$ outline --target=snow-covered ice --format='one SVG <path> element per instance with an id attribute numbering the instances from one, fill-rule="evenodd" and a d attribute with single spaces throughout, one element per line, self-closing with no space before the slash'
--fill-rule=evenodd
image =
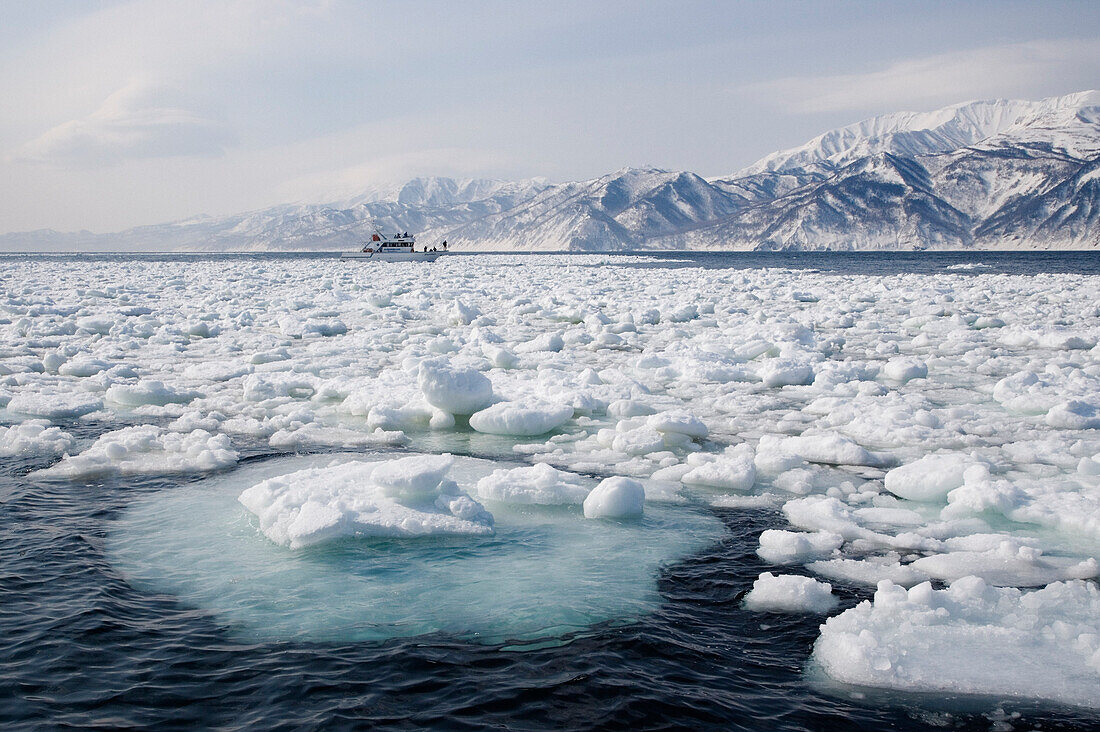
<path id="1" fill-rule="evenodd" d="M 6 427 L 0 425 L 0 457 L 37 454 L 59 454 L 70 450 L 74 444 L 72 436 L 58 427 L 50 425 L 49 421 L 31 420 Z"/>
<path id="2" fill-rule="evenodd" d="M 256 505 L 277 535 L 301 518 L 300 550 L 269 540 L 257 522 L 248 529 L 269 551 L 342 551 L 340 541 L 305 547 L 314 539 L 366 537 L 389 506 L 468 522 L 464 506 L 439 507 L 448 480 L 494 517 L 492 546 L 507 546 L 501 526 L 518 516 L 540 516 L 572 538 L 623 531 L 644 546 L 647 528 L 673 506 L 758 512 L 769 517 L 757 553 L 769 563 L 829 579 L 843 593 L 884 580 L 908 587 L 982 580 L 987 588 L 968 598 L 971 616 L 1002 624 L 1003 592 L 1041 593 L 1044 587 L 1093 587 L 1100 541 L 1100 280 L 1075 274 L 1004 275 L 977 269 L 872 276 L 808 270 L 708 268 L 628 256 L 444 257 L 431 266 L 375 266 L 320 259 L 58 260 L 11 259 L 0 276 L 0 453 L 35 456 L 31 481 L 187 474 L 200 485 L 251 474 L 245 455 L 346 449 L 485 456 L 500 461 L 466 482 L 444 477 L 405 504 L 366 473 L 344 480 L 341 466 Z M 1071 657 L 1074 640 L 1100 633 L 1100 620 L 1080 615 L 1073 639 L 1052 633 L 1043 642 Z M 485 539 L 479 533 L 417 538 L 437 546 Z M 283 471 L 235 485 L 229 510 L 242 515 L 236 496 Z M 876 616 L 860 612 L 850 622 L 875 632 Z M 179 525 L 179 543 L 202 528 L 189 519 Z M 583 521 L 589 513 L 632 520 Z M 824 666 L 842 679 L 840 662 Z M 320 462 L 295 469 L 330 470 Z"/>
<path id="3" fill-rule="evenodd" d="M 242 492 L 238 501 L 258 518 L 261 531 L 275 543 L 297 548 L 344 537 L 414 537 L 440 535 L 491 534 L 493 530 L 493 516 L 446 477 L 454 460 L 449 456 L 412 456 L 381 462 L 353 462 L 326 468 L 313 468 L 267 479 Z"/>
<path id="4" fill-rule="evenodd" d="M 585 518 L 595 519 L 599 518 L 628 519 L 638 518 L 643 515 L 645 502 L 645 490 L 643 485 L 637 481 L 624 477 L 611 477 L 600 482 L 583 501 L 583 510 Z"/>
<path id="5" fill-rule="evenodd" d="M 1060 582 L 1035 591 L 992 587 L 976 577 L 957 580 L 944 590 L 935 590 L 928 582 L 906 589 L 884 579 L 872 599 L 825 621 L 812 658 L 832 677 L 846 683 L 914 691 L 960 693 L 1024 699 L 1042 699 L 1100 709 L 1100 636 L 1095 629 L 1100 611 L 1100 591 L 1095 584 L 1080 581 Z"/>
<path id="6" fill-rule="evenodd" d="M 836 607 L 838 600 L 832 593 L 832 586 L 826 582 L 821 582 L 813 578 L 795 575 L 775 575 L 769 572 L 763 572 L 753 584 L 751 591 L 745 596 L 744 604 L 747 609 L 758 612 L 798 612 L 825 613 Z"/>
<path id="7" fill-rule="evenodd" d="M 469 423 L 472 428 L 480 432 L 500 435 L 533 436 L 546 433 L 561 426 L 573 416 L 574 410 L 571 405 L 527 404 L 511 402 L 499 402 L 469 416 Z"/>
<path id="8" fill-rule="evenodd" d="M 555 468 L 545 463 L 539 463 L 531 466 L 497 470 L 477 482 L 476 491 L 479 497 L 486 500 L 520 504 L 557 505 L 581 505 L 597 483 L 593 480 Z"/>
<path id="9" fill-rule="evenodd" d="M 90 447 L 76 455 L 66 457 L 50 467 L 38 471 L 34 474 L 41 477 L 87 480 L 112 475 L 153 475 L 210 471 L 231 466 L 237 462 L 238 454 L 232 447 L 230 439 L 225 434 L 213 435 L 201 429 L 186 433 L 174 432 L 150 425 L 125 428 L 102 435 Z"/>

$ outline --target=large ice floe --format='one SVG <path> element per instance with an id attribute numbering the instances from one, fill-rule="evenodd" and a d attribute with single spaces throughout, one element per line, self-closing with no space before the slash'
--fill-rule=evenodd
<path id="1" fill-rule="evenodd" d="M 734 522 L 741 510 L 766 523 L 754 558 L 771 570 L 747 605 L 826 614 L 866 599 L 825 624 L 814 662 L 830 677 L 862 687 L 929 689 L 925 672 L 939 653 L 946 685 L 960 693 L 1004 695 L 1100 708 L 1100 676 L 1095 659 L 1100 614 L 1093 612 L 1100 534 L 1100 280 L 1075 274 L 1005 275 L 980 268 L 875 276 L 777 268 L 715 268 L 626 256 L 482 256 L 442 258 L 432 265 L 374 266 L 314 258 L 52 261 L 12 258 L 0 274 L 0 453 L 14 462 L 33 455 L 32 481 L 103 481 L 129 485 L 145 475 L 175 476 L 171 491 L 139 492 L 112 534 L 113 555 L 136 584 L 175 593 L 257 635 L 374 638 L 437 632 L 496 639 L 560 634 L 643 613 L 659 601 L 654 578 L 661 565 L 689 558 L 723 534 L 712 507 Z M 1026 657 L 1029 677 L 1066 678 L 1065 685 L 1007 684 L 965 670 L 1011 666 L 1008 648 Z M 345 449 L 484 457 L 429 458 L 383 469 L 401 455 L 285 456 Z"/>
<path id="2" fill-rule="evenodd" d="M 246 466 L 209 480 L 143 496 L 121 518 L 110 542 L 109 553 L 133 583 L 212 609 L 250 637 L 374 640 L 441 632 L 485 643 L 559 638 L 597 623 L 629 621 L 653 609 L 660 601 L 656 579 L 660 568 L 710 546 L 726 532 L 721 522 L 695 507 L 656 503 L 631 520 L 586 521 L 577 500 L 592 488 L 583 478 L 545 467 L 530 467 L 472 458 L 425 455 L 393 456 L 325 455 L 281 458 Z M 471 498 L 476 488 L 485 499 Z"/>
<path id="3" fill-rule="evenodd" d="M 873 599 L 826 621 L 814 650 L 813 660 L 830 676 L 851 684 L 886 687 L 905 691 L 968 693 L 997 697 L 1045 699 L 1067 704 L 1096 707 L 1100 669 L 1100 638 L 1095 629 L 1100 610 L 1100 593 L 1095 584 L 1077 581 L 1053 584 L 1035 591 L 991 587 L 977 577 L 965 577 L 938 591 L 925 582 L 907 590 L 886 580 L 880 583 Z"/>

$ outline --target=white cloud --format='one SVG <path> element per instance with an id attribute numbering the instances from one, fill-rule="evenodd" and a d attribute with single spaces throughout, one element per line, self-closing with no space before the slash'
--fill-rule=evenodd
<path id="1" fill-rule="evenodd" d="M 1041 97 L 1093 87 L 1100 76 L 1100 39 L 1036 41 L 979 48 L 899 61 L 879 70 L 855 74 L 789 77 L 742 87 L 739 91 L 784 110 L 806 113 L 822 113 L 852 111 L 898 111 L 902 109 L 936 107 L 972 99 L 1000 97 Z M 1063 89 L 1052 88 L 1052 79 L 1066 85 Z"/>
<path id="2" fill-rule="evenodd" d="M 172 89 L 143 80 L 135 80 L 113 93 L 90 115 L 62 123 L 20 147 L 11 155 L 14 160 L 25 162 L 47 163 L 65 167 L 93 167 L 113 165 L 130 159 L 183 156 L 220 156 L 233 137 L 223 124 L 184 107 L 171 104 Z"/>

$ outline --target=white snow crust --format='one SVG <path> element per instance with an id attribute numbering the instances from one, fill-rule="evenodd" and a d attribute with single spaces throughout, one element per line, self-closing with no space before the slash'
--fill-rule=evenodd
<path id="1" fill-rule="evenodd" d="M 643 485 L 638 481 L 623 477 L 613 477 L 602 480 L 583 501 L 584 518 L 595 519 L 599 518 L 628 519 L 639 518 L 643 515 L 645 500 L 645 490 Z"/>
<path id="2" fill-rule="evenodd" d="M 880 583 L 873 599 L 826 621 L 812 655 L 816 663 L 833 678 L 846 683 L 913 691 L 961 693 L 1024 699 L 1040 699 L 1100 709 L 1100 637 L 1095 630 L 1100 609 L 1100 591 L 1095 584 L 1080 581 L 1058 582 L 1036 591 L 992 587 L 976 577 L 957 580 L 944 590 L 934 590 L 928 582 L 906 589 L 887 580 Z"/>
<path id="3" fill-rule="evenodd" d="M 66 452 L 74 446 L 74 440 L 70 434 L 44 420 L 31 420 L 9 426 L 0 426 L 0 457 L 10 457 L 22 455 L 57 454 Z"/>
<path id="4" fill-rule="evenodd" d="M 238 455 L 225 434 L 213 435 L 201 428 L 188 433 L 168 431 L 152 425 L 125 428 L 102 435 L 89 447 L 77 455 L 64 457 L 60 462 L 33 474 L 42 477 L 85 480 L 114 475 L 153 475 L 210 471 L 231 466 L 237 462 Z"/>
<path id="5" fill-rule="evenodd" d="M 477 482 L 476 491 L 479 497 L 487 500 L 518 504 L 557 505 L 578 505 L 583 503 L 595 485 L 595 481 L 566 471 L 559 470 L 545 463 L 540 463 L 532 466 L 497 470 Z"/>
<path id="6" fill-rule="evenodd" d="M 414 537 L 438 535 L 492 534 L 493 516 L 446 477 L 454 460 L 449 455 L 437 456 L 414 456 L 379 462 L 352 462 L 328 468 L 312 468 L 267 479 L 241 492 L 239 502 L 258 517 L 260 530 L 274 542 L 294 549 L 346 537 Z"/>
<path id="7" fill-rule="evenodd" d="M 751 590 L 744 599 L 744 605 L 747 609 L 758 612 L 825 613 L 837 606 L 838 600 L 832 593 L 832 585 L 808 577 L 793 575 L 776 575 L 764 571 L 754 583 Z"/>

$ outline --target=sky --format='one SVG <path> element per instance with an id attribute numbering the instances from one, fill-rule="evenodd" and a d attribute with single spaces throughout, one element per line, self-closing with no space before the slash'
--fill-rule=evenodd
<path id="1" fill-rule="evenodd" d="M 653 166 L 714 176 L 731 174 L 774 150 L 795 146 L 826 130 L 885 112 L 928 110 L 972 99 L 1014 98 L 1037 99 L 1100 87 L 1100 2 L 1077 2 L 793 2 L 558 0 L 542 3 L 518 1 L 198 0 L 121 2 L 88 0 L 0 0 L 0 233 L 38 229 L 110 231 L 203 215 L 223 215 L 286 202 L 333 202 L 418 176 L 585 179 L 629 166 Z"/>

